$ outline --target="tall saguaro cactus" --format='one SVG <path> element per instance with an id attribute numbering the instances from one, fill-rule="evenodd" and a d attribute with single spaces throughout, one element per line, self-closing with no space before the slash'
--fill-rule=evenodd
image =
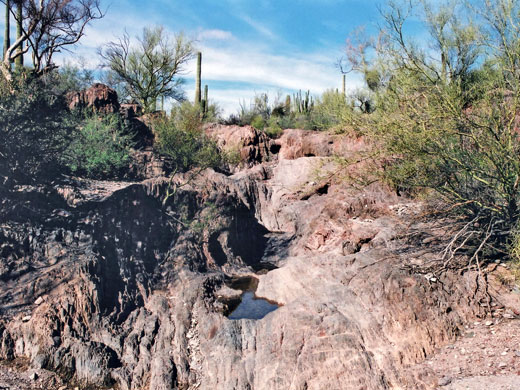
<path id="1" fill-rule="evenodd" d="M 6 0 L 5 5 L 5 24 L 4 37 L 3 52 L 3 56 L 4 58 L 7 51 L 11 44 L 10 37 L 10 1 Z"/>
<path id="2" fill-rule="evenodd" d="M 17 32 L 17 39 L 18 39 L 22 36 L 23 32 L 23 0 L 17 0 L 17 14 L 16 18 Z M 20 46 L 17 52 L 19 54 L 16 58 L 15 61 L 15 66 L 16 70 L 22 70 L 24 61 L 23 60 L 23 54 L 21 53 L 23 49 L 23 45 L 20 45 Z"/>
<path id="3" fill-rule="evenodd" d="M 195 104 L 201 104 L 201 71 L 202 53 L 198 51 L 197 56 L 197 66 L 196 83 L 195 100 Z"/>
<path id="4" fill-rule="evenodd" d="M 346 96 L 346 76 L 347 75 L 343 74 L 342 81 L 342 93 L 345 98 Z"/>
<path id="5" fill-rule="evenodd" d="M 206 115 L 208 111 L 209 102 L 208 99 L 208 86 L 206 83 L 204 90 L 204 97 L 202 105 L 202 110 L 204 115 Z"/>

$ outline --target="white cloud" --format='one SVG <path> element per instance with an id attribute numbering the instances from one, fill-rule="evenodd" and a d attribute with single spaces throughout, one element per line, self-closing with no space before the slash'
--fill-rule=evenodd
<path id="1" fill-rule="evenodd" d="M 240 18 L 242 20 L 259 33 L 264 36 L 270 39 L 274 40 L 278 38 L 277 35 L 272 32 L 269 28 L 262 24 L 254 20 L 250 17 L 247 15 L 241 15 Z"/>
<path id="2" fill-rule="evenodd" d="M 201 31 L 198 35 L 198 39 L 203 41 L 210 40 L 214 40 L 227 41 L 235 39 L 235 38 L 231 32 L 217 29 L 211 29 L 209 30 L 205 30 Z"/>
<path id="3" fill-rule="evenodd" d="M 254 45 L 245 45 L 241 44 L 233 45 L 223 48 L 216 48 L 206 44 L 201 47 L 204 58 L 202 68 L 203 78 L 209 80 L 229 81 L 268 86 L 292 90 L 309 89 L 315 93 L 320 93 L 327 89 L 339 87 L 341 80 L 341 76 L 334 64 L 335 60 L 334 54 L 319 53 L 311 54 L 272 54 L 264 50 L 255 48 Z"/>

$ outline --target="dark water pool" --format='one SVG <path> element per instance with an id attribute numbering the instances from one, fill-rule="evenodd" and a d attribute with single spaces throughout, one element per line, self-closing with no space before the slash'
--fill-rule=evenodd
<path id="1" fill-rule="evenodd" d="M 277 309 L 278 305 L 271 303 L 264 299 L 256 298 L 253 291 L 246 291 L 242 294 L 242 298 L 240 303 L 237 307 L 227 318 L 234 320 L 245 319 L 252 319 L 256 320 L 260 319 L 264 317 L 269 313 Z"/>

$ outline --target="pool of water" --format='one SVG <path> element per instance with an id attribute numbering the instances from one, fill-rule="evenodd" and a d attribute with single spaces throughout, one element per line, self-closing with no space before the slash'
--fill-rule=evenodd
<path id="1" fill-rule="evenodd" d="M 252 319 L 256 320 L 260 319 L 264 317 L 269 313 L 277 309 L 279 306 L 268 301 L 260 298 L 256 298 L 254 291 L 245 291 L 242 295 L 241 301 L 239 305 L 231 313 L 228 318 L 233 320 L 246 319 Z"/>
<path id="2" fill-rule="evenodd" d="M 277 309 L 280 306 L 276 304 L 255 296 L 255 293 L 258 286 L 258 279 L 254 276 L 235 276 L 230 278 L 226 284 L 229 287 L 235 290 L 241 290 L 242 292 L 241 296 L 233 301 L 228 301 L 228 306 L 229 310 L 226 314 L 228 318 L 233 320 L 246 319 L 252 319 L 257 320 L 263 318 L 269 313 Z"/>

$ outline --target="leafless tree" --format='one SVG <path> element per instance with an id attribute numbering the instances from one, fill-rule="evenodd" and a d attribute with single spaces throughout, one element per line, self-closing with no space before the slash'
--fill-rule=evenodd
<path id="1" fill-rule="evenodd" d="M 100 7 L 100 0 L 20 0 L 22 5 L 22 34 L 6 49 L 1 69 L 5 78 L 10 81 L 13 77 L 10 63 L 18 57 L 30 52 L 35 74 L 41 75 L 57 67 L 52 61 L 55 54 L 75 44 L 84 36 L 86 26 L 93 20 L 102 18 L 104 14 Z M 18 22 L 19 15 L 11 8 L 11 13 Z M 4 4 L 9 3 L 5 0 L 0 0 Z"/>

